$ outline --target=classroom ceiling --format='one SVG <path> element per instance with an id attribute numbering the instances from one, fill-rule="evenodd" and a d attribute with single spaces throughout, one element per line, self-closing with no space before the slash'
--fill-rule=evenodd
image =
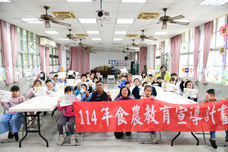
<path id="1" fill-rule="evenodd" d="M 95 46 L 98 51 L 116 51 L 121 46 L 131 45 L 133 39 L 125 36 L 128 34 L 141 34 L 141 30 L 145 30 L 145 34 L 148 36 L 153 36 L 159 41 L 142 42 L 149 44 L 154 44 L 172 37 L 176 35 L 215 19 L 228 13 L 228 3 L 221 6 L 210 6 L 198 5 L 204 0 L 147 0 L 146 3 L 122 3 L 121 0 L 103 0 L 103 11 L 110 12 L 111 20 L 102 22 L 103 27 L 101 27 L 101 22 L 99 21 L 93 24 L 84 24 L 80 23 L 79 18 L 96 18 L 96 11 L 99 10 L 99 0 L 94 0 L 91 2 L 67 2 L 67 0 L 11 0 L 11 2 L 0 2 L 0 19 L 4 20 L 10 23 L 42 36 L 48 37 L 58 43 L 69 45 L 75 45 L 79 43 L 79 41 L 74 41 L 70 40 L 66 41 L 59 40 L 58 38 L 65 38 L 69 28 L 72 29 L 72 34 L 86 34 L 89 36 L 81 42 L 91 46 Z M 51 23 L 51 28 L 47 29 L 45 28 L 44 23 L 30 24 L 21 20 L 21 18 L 35 18 L 32 16 L 40 17 L 40 15 L 45 13 L 43 6 L 49 6 L 48 14 L 53 16 L 52 11 L 72 11 L 76 18 L 72 19 L 66 19 L 62 22 L 70 23 L 72 27 L 67 27 Z M 154 19 L 147 20 L 137 19 L 138 15 L 142 12 L 152 12 L 161 13 L 159 17 L 164 15 L 162 8 L 168 8 L 167 15 L 173 17 L 179 15 L 184 15 L 186 20 L 190 20 L 190 24 L 188 26 L 168 24 L 167 30 L 162 30 L 162 24 L 155 24 L 150 26 L 142 27 L 144 25 L 158 22 Z M 117 19 L 134 19 L 133 24 L 117 24 Z M 60 34 L 50 35 L 43 31 L 56 31 Z M 167 32 L 167 35 L 154 35 L 155 32 Z M 124 34 L 114 34 L 115 31 L 125 31 L 128 33 Z M 86 32 L 89 31 L 99 31 L 99 34 L 89 34 Z M 137 44 L 141 43 L 140 39 L 136 39 L 135 42 Z M 124 39 L 115 41 L 114 38 L 122 38 Z M 101 38 L 101 40 L 92 40 L 92 38 Z"/>

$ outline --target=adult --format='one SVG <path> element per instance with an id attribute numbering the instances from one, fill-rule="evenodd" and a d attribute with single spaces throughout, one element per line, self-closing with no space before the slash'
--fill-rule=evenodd
<path id="1" fill-rule="evenodd" d="M 121 97 L 117 99 L 116 100 L 116 101 L 127 100 L 134 100 L 130 97 L 129 97 L 131 93 L 130 89 L 128 88 L 130 87 L 124 86 L 120 89 L 120 93 Z M 123 134 L 123 132 L 114 132 L 114 136 L 118 139 L 122 138 Z M 129 136 L 131 135 L 131 132 L 126 132 L 126 135 Z"/>
<path id="2" fill-rule="evenodd" d="M 166 68 L 163 64 L 160 68 L 160 73 L 157 73 L 156 77 L 161 77 L 163 81 L 165 78 L 168 83 L 170 80 L 170 74 L 167 70 L 166 72 Z"/>
<path id="3" fill-rule="evenodd" d="M 96 76 L 94 78 L 94 82 L 97 81 L 102 81 L 102 78 L 100 76 L 100 71 L 96 71 Z"/>
<path id="4" fill-rule="evenodd" d="M 95 91 L 91 93 L 90 94 L 87 90 L 86 93 L 86 97 L 81 100 L 84 101 L 96 101 L 94 102 L 101 101 L 112 101 L 110 92 L 108 90 L 107 94 L 104 90 L 104 83 L 101 81 L 97 81 L 96 84 Z"/>
<path id="5" fill-rule="evenodd" d="M 81 84 L 81 83 L 82 83 L 86 83 L 87 82 L 87 78 L 85 74 L 82 74 L 80 80 L 81 78 L 81 82 L 80 84 L 80 81 L 77 85 L 77 86 L 74 87 L 74 91 L 77 91 L 75 90 L 80 89 Z M 88 83 L 88 86 L 87 87 L 90 94 L 93 90 L 92 86 Z"/>

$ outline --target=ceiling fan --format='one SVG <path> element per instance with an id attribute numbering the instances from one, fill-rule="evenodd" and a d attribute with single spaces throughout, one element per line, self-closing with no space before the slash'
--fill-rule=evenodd
<path id="1" fill-rule="evenodd" d="M 83 40 L 81 39 L 85 39 L 86 38 L 81 38 L 79 39 L 80 41 L 78 44 L 78 46 L 79 46 L 83 47 L 88 48 L 86 45 L 81 42 Z"/>
<path id="2" fill-rule="evenodd" d="M 76 37 L 72 34 L 71 33 L 72 29 L 67 29 L 69 30 L 69 34 L 66 35 L 67 38 L 71 40 L 76 41 L 78 40 L 78 37 Z"/>
<path id="3" fill-rule="evenodd" d="M 140 49 L 138 48 L 130 48 L 128 44 L 127 47 L 124 49 L 128 52 L 136 52 Z"/>
<path id="4" fill-rule="evenodd" d="M 141 42 L 144 42 L 145 39 L 157 41 L 157 39 L 156 39 L 152 36 L 148 36 L 144 35 L 144 30 L 142 30 L 142 36 L 141 34 L 139 38 L 141 39 Z"/>
<path id="5" fill-rule="evenodd" d="M 133 42 L 130 46 L 135 47 L 140 47 L 134 43 L 135 40 L 134 39 L 132 40 Z"/>
<path id="6" fill-rule="evenodd" d="M 97 52 L 93 52 L 98 50 L 90 50 L 90 53 L 94 53 L 97 54 Z"/>
<path id="7" fill-rule="evenodd" d="M 42 14 L 40 18 L 40 20 L 45 22 L 45 28 L 50 28 L 51 27 L 50 22 L 61 25 L 70 27 L 71 25 L 71 24 L 60 22 L 56 20 L 64 20 L 64 18 L 58 17 L 59 18 L 54 18 L 50 15 L 48 15 L 47 10 L 50 8 L 48 6 L 44 6 L 45 11 L 46 9 L 46 14 Z"/>
<path id="8" fill-rule="evenodd" d="M 124 50 L 117 50 L 119 54 L 120 53 L 129 53 L 125 51 L 125 48 L 122 49 Z"/>
<path id="9" fill-rule="evenodd" d="M 162 29 L 166 29 L 167 27 L 167 23 L 177 24 L 182 25 L 187 25 L 190 23 L 188 22 L 181 22 L 177 20 L 184 18 L 186 18 L 182 15 L 179 15 L 171 18 L 170 16 L 166 16 L 166 14 L 167 8 L 163 8 L 164 14 L 165 15 L 159 18 L 159 22 L 157 22 L 157 24 L 162 23 Z M 155 24 L 154 23 L 146 25 L 145 25 L 142 27 L 147 26 Z"/>

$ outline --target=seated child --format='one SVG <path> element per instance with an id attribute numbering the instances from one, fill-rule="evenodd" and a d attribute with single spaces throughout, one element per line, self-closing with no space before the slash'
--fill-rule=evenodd
<path id="1" fill-rule="evenodd" d="M 188 79 L 184 79 L 180 84 L 181 91 L 184 92 L 184 88 L 193 89 L 194 87 L 193 82 Z M 189 98 L 188 99 L 192 100 L 196 102 L 197 102 L 198 98 L 198 94 L 198 92 L 196 96 L 197 96 L 196 98 L 187 97 Z"/>
<path id="2" fill-rule="evenodd" d="M 148 85 L 147 84 L 144 88 L 144 95 L 140 98 L 142 99 L 151 98 L 149 99 L 154 99 L 153 90 L 152 86 Z M 151 138 L 152 142 L 156 143 L 154 142 L 156 142 L 155 136 L 156 138 L 156 131 L 150 131 L 149 134 Z"/>
<path id="3" fill-rule="evenodd" d="M 87 86 L 85 84 L 81 84 L 81 86 L 77 88 L 77 90 L 75 92 L 75 98 L 76 96 L 79 100 L 80 102 L 81 97 L 84 95 L 86 90 L 87 90 Z"/>
<path id="4" fill-rule="evenodd" d="M 133 82 L 135 87 L 134 88 L 132 91 L 132 95 L 134 96 L 134 99 L 140 99 L 140 95 L 139 94 L 141 87 L 139 86 L 140 84 L 140 80 L 137 78 L 135 78 Z"/>
<path id="5" fill-rule="evenodd" d="M 65 138 L 63 132 L 63 124 L 64 126 L 67 122 L 67 126 L 70 132 L 71 137 L 70 144 L 75 145 L 76 141 L 75 140 L 74 130 L 75 120 L 75 115 L 73 105 L 63 106 L 65 107 L 60 107 L 60 103 L 59 100 L 57 100 L 58 106 L 59 111 L 63 111 L 64 109 L 64 113 L 62 117 L 58 123 L 57 125 L 60 136 L 59 137 L 58 145 L 62 145 L 64 142 Z M 66 86 L 64 92 L 64 94 L 73 94 L 73 88 L 70 86 Z M 72 102 L 76 102 L 77 98 L 74 98 L 76 99 Z"/>
<path id="6" fill-rule="evenodd" d="M 83 83 L 86 83 L 87 82 L 87 78 L 86 74 L 82 74 L 80 80 L 81 78 L 81 82 Z M 90 94 L 93 90 L 93 89 L 91 85 L 89 84 L 88 83 L 89 87 L 88 85 L 89 88 L 87 88 Z M 81 83 L 78 83 L 77 86 L 74 87 L 74 91 L 76 91 L 79 86 L 80 88 L 80 85 Z"/>
<path id="7" fill-rule="evenodd" d="M 173 91 L 171 92 L 177 92 L 178 94 L 178 87 L 175 85 L 176 81 L 174 78 L 170 78 L 170 81 L 167 83 L 165 79 L 165 81 L 163 85 L 164 90 L 168 89 L 167 88 L 167 84 L 174 84 L 172 85 L 174 85 L 172 89 Z"/>
<path id="8" fill-rule="evenodd" d="M 9 100 L 9 102 L 4 102 L 0 100 L 0 102 L 5 110 L 6 110 L 6 113 L 3 114 L 0 119 L 0 134 L 2 134 L 9 131 L 8 136 L 9 139 L 11 139 L 14 137 L 17 142 L 19 138 L 19 137 L 18 133 L 20 129 L 23 122 L 23 113 L 21 112 L 8 112 L 9 108 L 13 107 L 25 101 L 25 99 L 24 97 L 19 95 L 20 91 L 19 87 L 17 86 L 12 86 L 10 90 L 11 93 L 12 91 L 12 96 Z"/>
<path id="9" fill-rule="evenodd" d="M 47 93 L 49 95 L 52 93 L 50 92 L 54 90 L 53 84 L 52 86 L 52 81 L 49 79 L 45 81 L 47 88 L 46 94 Z"/>
<path id="10" fill-rule="evenodd" d="M 153 84 L 151 85 L 156 86 L 162 87 L 162 78 L 160 77 L 158 77 L 156 82 L 151 83 Z"/>
<path id="11" fill-rule="evenodd" d="M 215 90 L 214 89 L 211 89 L 207 90 L 205 97 L 204 103 L 205 102 L 212 102 L 216 101 L 215 96 Z M 211 144 L 214 149 L 217 149 L 216 141 L 215 138 L 216 140 L 215 134 L 216 132 L 215 131 L 211 131 L 210 134 L 210 140 L 209 140 Z M 228 131 L 226 131 L 226 134 L 225 141 L 228 142 Z"/>
<path id="12" fill-rule="evenodd" d="M 26 97 L 29 99 L 31 99 L 35 97 L 34 89 L 37 87 L 42 87 L 42 82 L 40 80 L 36 80 L 35 79 L 34 84 L 27 94 Z M 33 116 L 32 118 L 32 122 L 31 126 L 34 127 L 35 127 L 35 120 Z M 30 115 L 34 115 L 34 112 L 29 112 Z"/>
<path id="13" fill-rule="evenodd" d="M 118 82 L 120 85 L 117 87 L 122 88 L 123 85 L 124 87 L 126 80 L 127 82 L 127 77 L 128 79 L 127 75 L 122 75 L 120 80 Z"/>
<path id="14" fill-rule="evenodd" d="M 149 74 L 149 77 L 143 82 L 153 83 L 154 81 L 153 75 L 151 74 Z"/>
<path id="15" fill-rule="evenodd" d="M 54 86 L 62 81 L 59 81 L 58 76 L 59 75 L 54 75 L 54 76 L 53 80 L 51 80 L 54 87 L 56 87 Z"/>

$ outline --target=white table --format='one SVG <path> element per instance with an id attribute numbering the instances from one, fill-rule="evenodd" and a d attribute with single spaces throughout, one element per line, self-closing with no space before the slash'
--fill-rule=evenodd
<path id="1" fill-rule="evenodd" d="M 40 128 L 40 115 L 42 111 L 53 111 L 57 106 L 57 97 L 58 93 L 59 95 L 63 94 L 63 91 L 59 92 L 55 92 L 53 93 L 54 97 L 48 96 L 49 95 L 43 96 L 38 96 L 31 99 L 13 107 L 8 109 L 11 112 L 24 112 L 24 118 L 25 132 L 26 132 L 25 136 L 21 139 L 19 143 L 19 147 L 21 148 L 21 144 L 22 142 L 26 137 L 28 133 L 39 133 L 39 136 L 45 140 L 46 142 L 47 147 L 49 146 L 48 143 L 48 141 L 41 135 Z M 27 123 L 27 117 L 37 117 L 37 120 L 38 130 L 28 130 Z M 37 111 L 36 115 L 29 115 L 26 113 L 30 112 L 34 112 L 32 111 Z"/>

